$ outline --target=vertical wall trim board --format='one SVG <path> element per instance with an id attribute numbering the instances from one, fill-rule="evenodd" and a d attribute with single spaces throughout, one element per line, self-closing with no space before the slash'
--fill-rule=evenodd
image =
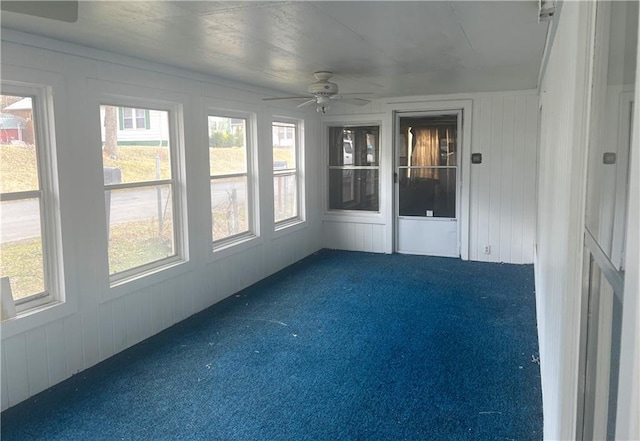
<path id="1" fill-rule="evenodd" d="M 24 400 L 30 396 L 29 392 L 28 363 L 26 346 L 24 333 L 2 341 L 5 352 L 3 357 L 5 361 L 6 369 L 8 401 L 10 407 Z"/>
<path id="2" fill-rule="evenodd" d="M 68 376 L 73 375 L 84 369 L 84 351 L 82 341 L 82 322 L 79 314 L 75 314 L 64 320 L 65 342 L 66 351 L 67 371 Z"/>
<path id="3" fill-rule="evenodd" d="M 121 297 L 111 302 L 112 308 L 113 337 L 114 341 L 114 354 L 119 352 L 126 348 L 128 343 L 127 318 L 127 314 L 126 297 Z"/>
<path id="4" fill-rule="evenodd" d="M 96 364 L 100 361 L 99 348 L 99 334 L 97 308 L 92 308 L 83 312 L 81 316 L 83 350 L 84 362 L 84 368 L 87 368 Z"/>
<path id="5" fill-rule="evenodd" d="M 26 332 L 24 341 L 25 343 L 27 358 L 27 370 L 26 374 L 28 378 L 29 394 L 34 395 L 46 389 L 49 385 L 49 379 L 47 342 L 47 338 L 44 326 Z"/>
<path id="6" fill-rule="evenodd" d="M 64 321 L 57 321 L 47 325 L 45 330 L 46 334 L 47 354 L 48 365 L 49 385 L 54 385 L 68 378 L 69 374 L 67 355 L 67 345 Z"/>
<path id="7" fill-rule="evenodd" d="M 503 143 L 502 141 L 503 149 L 501 157 L 501 171 L 502 183 L 500 191 L 500 232 L 499 245 L 500 261 L 513 262 L 511 254 L 512 222 L 512 215 L 513 209 L 512 202 L 514 157 L 513 159 L 514 141 L 514 122 L 515 102 L 513 97 L 507 96 L 503 102 L 503 128 L 502 133 Z"/>
<path id="8" fill-rule="evenodd" d="M 112 315 L 112 302 L 101 304 L 98 310 L 99 348 L 100 362 L 114 355 L 114 333 Z"/>
<path id="9" fill-rule="evenodd" d="M 1 411 L 3 411 L 9 407 L 8 385 L 6 359 L 4 345 L 0 349 L 0 378 L 1 386 L 0 391 Z"/>

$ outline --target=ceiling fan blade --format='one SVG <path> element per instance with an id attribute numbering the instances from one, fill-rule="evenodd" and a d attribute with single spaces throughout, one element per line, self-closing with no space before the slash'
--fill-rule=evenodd
<path id="1" fill-rule="evenodd" d="M 314 104 L 316 103 L 316 99 L 314 98 L 309 100 L 308 100 L 297 106 L 298 108 L 312 104 Z"/>
<path id="2" fill-rule="evenodd" d="M 303 99 L 309 99 L 309 96 L 289 96 L 287 97 L 276 97 L 264 98 L 261 100 L 266 101 L 284 100 Z"/>
<path id="3" fill-rule="evenodd" d="M 66 22 L 73 23 L 77 22 L 78 18 L 78 1 L 8 1 L 4 0 L 0 2 L 0 10 L 29 15 Z"/>
<path id="4" fill-rule="evenodd" d="M 341 95 L 342 96 L 335 96 L 331 98 L 333 99 L 340 100 L 345 103 L 355 105 L 362 106 L 370 103 L 372 101 L 365 99 L 352 97 L 354 98 L 345 98 Z"/>
<path id="5" fill-rule="evenodd" d="M 341 94 L 335 96 L 339 96 L 342 97 L 349 96 L 356 96 L 371 95 L 375 95 L 374 93 L 364 92 L 359 93 L 355 92 L 357 93 L 339 93 Z"/>

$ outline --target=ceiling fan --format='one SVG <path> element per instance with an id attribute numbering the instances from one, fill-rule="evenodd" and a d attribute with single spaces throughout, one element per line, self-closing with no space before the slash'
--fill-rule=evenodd
<path id="1" fill-rule="evenodd" d="M 332 100 L 341 100 L 343 102 L 355 105 L 367 105 L 371 100 L 355 97 L 347 97 L 347 95 L 363 95 L 363 93 L 338 94 L 338 84 L 328 81 L 334 74 L 328 71 L 318 71 L 313 74 L 317 81 L 308 86 L 307 93 L 295 96 L 267 98 L 262 99 L 265 101 L 278 100 L 289 100 L 302 99 L 307 100 L 296 107 L 301 107 L 313 104 L 317 105 L 316 110 L 320 113 L 324 115 L 329 108 L 329 105 Z"/>

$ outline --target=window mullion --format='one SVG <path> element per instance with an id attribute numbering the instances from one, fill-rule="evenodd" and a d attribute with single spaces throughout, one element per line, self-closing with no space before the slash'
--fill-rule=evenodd
<path id="1" fill-rule="evenodd" d="M 26 199 L 43 198 L 43 190 L 30 190 L 32 191 L 9 192 L 0 194 L 0 201 L 4 202 L 21 200 Z"/>
<path id="2" fill-rule="evenodd" d="M 212 175 L 209 177 L 213 180 L 214 179 L 224 179 L 229 178 L 244 177 L 248 176 L 248 172 L 245 172 L 241 173 L 236 173 L 226 174 Z"/>
<path id="3" fill-rule="evenodd" d="M 125 183 L 115 184 L 105 184 L 105 190 L 112 190 L 133 189 L 137 188 L 150 187 L 164 185 L 169 185 L 174 183 L 174 179 L 165 179 L 161 180 L 145 181 Z"/>

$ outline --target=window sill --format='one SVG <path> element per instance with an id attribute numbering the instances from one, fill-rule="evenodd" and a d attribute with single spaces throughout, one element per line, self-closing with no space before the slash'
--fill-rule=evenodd
<path id="1" fill-rule="evenodd" d="M 209 263 L 213 262 L 258 246 L 262 243 L 262 237 L 251 234 L 246 236 L 240 236 L 229 242 L 224 242 L 213 245 L 211 256 L 209 260 Z"/>
<path id="2" fill-rule="evenodd" d="M 111 283 L 110 287 L 100 299 L 100 303 L 104 303 L 139 290 L 156 284 L 185 273 L 189 271 L 191 267 L 189 260 L 178 260 L 169 262 L 164 265 L 156 267 L 147 271 L 136 274 L 124 279 L 121 279 Z"/>
<path id="3" fill-rule="evenodd" d="M 2 340 L 6 339 L 64 318 L 78 311 L 75 304 L 68 302 L 53 301 L 44 305 L 38 306 L 24 311 L 20 313 L 15 317 L 6 320 L 1 323 L 1 330 Z"/>
<path id="4" fill-rule="evenodd" d="M 282 222 L 275 225 L 275 229 L 274 231 L 273 238 L 278 238 L 286 235 L 293 232 L 306 228 L 307 222 L 299 218 L 294 218 Z"/>

